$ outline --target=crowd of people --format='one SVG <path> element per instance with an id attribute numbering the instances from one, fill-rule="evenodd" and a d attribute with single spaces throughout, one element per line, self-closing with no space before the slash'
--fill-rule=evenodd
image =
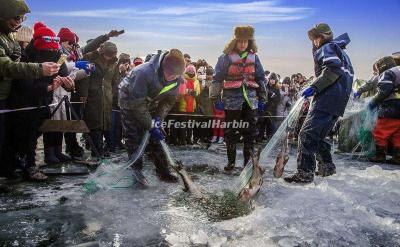
<path id="1" fill-rule="evenodd" d="M 288 182 L 312 182 L 315 169 L 315 154 L 319 154 L 325 164 L 319 172 L 325 176 L 335 174 L 335 169 L 330 152 L 330 146 L 323 140 L 344 111 L 351 91 L 354 72 L 349 58 L 343 50 L 349 42 L 348 36 L 343 35 L 335 39 L 328 25 L 321 24 L 310 30 L 309 37 L 313 41 L 316 76 L 307 77 L 299 73 L 284 77 L 277 73 L 264 70 L 257 52 L 253 26 L 239 26 L 234 29 L 234 38 L 227 44 L 214 69 L 202 58 L 193 63 L 189 54 L 184 54 L 177 49 L 149 54 L 145 59 L 118 52 L 118 46 L 109 40 L 122 35 L 124 31 L 113 30 L 106 34 L 87 41 L 84 46 L 79 46 L 79 35 L 67 27 L 61 28 L 58 33 L 42 22 L 37 22 L 32 29 L 22 24 L 30 10 L 23 0 L 2 1 L 0 28 L 0 128 L 0 176 L 14 179 L 16 169 L 21 167 L 26 178 L 38 181 L 47 179 L 36 164 L 37 140 L 43 134 L 44 161 L 47 165 L 83 158 L 85 146 L 94 158 L 103 158 L 118 150 L 125 149 L 132 156 L 139 145 L 144 132 L 150 130 L 152 137 L 149 147 L 149 151 L 161 179 L 172 182 L 177 180 L 169 171 L 157 140 L 166 139 L 170 145 L 189 145 L 197 143 L 226 143 L 228 160 L 225 170 L 232 170 L 235 166 L 237 142 L 243 142 L 244 165 L 254 152 L 254 144 L 270 138 L 290 111 L 293 104 L 298 98 L 314 96 L 311 111 L 303 111 L 304 126 L 300 125 L 297 131 L 299 135 L 299 169 L 296 174 L 288 178 Z M 382 110 L 379 116 L 389 121 L 379 119 L 377 127 L 382 130 L 374 133 L 377 143 L 377 161 L 383 161 L 387 139 L 394 137 L 395 159 L 399 159 L 399 98 L 392 97 L 389 105 L 385 100 L 398 84 L 400 76 L 394 60 L 386 59 L 374 77 L 379 93 L 370 108 L 378 106 L 383 100 L 385 109 L 391 109 L 392 113 Z M 69 132 L 47 132 L 41 128 L 47 119 L 60 120 L 84 120 L 89 130 L 88 134 L 83 134 L 84 146 L 77 134 Z M 207 122 L 215 119 L 218 124 L 205 128 L 168 126 L 162 129 L 157 127 L 163 120 L 177 122 Z M 250 124 L 239 131 L 234 128 L 224 128 L 222 124 L 241 120 Z M 139 160 L 132 169 L 141 170 L 143 160 Z M 395 86 L 388 88 L 386 81 L 391 81 Z M 384 72 L 383 79 L 377 77 Z M 360 90 L 354 97 L 362 95 Z M 307 100 L 305 109 L 311 104 Z M 62 150 L 64 140 L 66 149 Z M 388 69 L 395 70 L 389 74 Z"/>

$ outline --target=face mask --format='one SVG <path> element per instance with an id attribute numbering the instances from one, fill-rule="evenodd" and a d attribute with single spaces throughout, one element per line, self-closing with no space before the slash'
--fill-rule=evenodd
<path id="1" fill-rule="evenodd" d="M 199 75 L 198 78 L 200 81 L 205 80 L 206 79 L 206 75 Z"/>

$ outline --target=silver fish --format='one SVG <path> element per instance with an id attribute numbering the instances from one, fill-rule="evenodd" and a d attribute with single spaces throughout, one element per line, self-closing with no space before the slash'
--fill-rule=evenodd
<path id="1" fill-rule="evenodd" d="M 288 140 L 289 135 L 288 132 L 285 138 L 282 143 L 282 147 L 280 152 L 279 153 L 276 158 L 276 162 L 273 173 L 274 175 L 274 177 L 279 178 L 283 175 L 285 165 L 286 165 L 289 159 L 288 151 L 289 149 L 289 145 Z"/>
<path id="2" fill-rule="evenodd" d="M 258 194 L 259 190 L 260 190 L 263 183 L 263 178 L 262 178 L 265 171 L 259 164 L 259 159 L 261 151 L 261 149 L 259 149 L 256 155 L 252 157 L 252 161 L 253 169 L 251 177 L 249 181 L 243 189 L 239 192 L 238 197 L 241 201 L 249 201 Z"/>

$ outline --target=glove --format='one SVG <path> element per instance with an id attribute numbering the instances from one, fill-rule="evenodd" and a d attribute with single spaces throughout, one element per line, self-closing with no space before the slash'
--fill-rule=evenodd
<path id="1" fill-rule="evenodd" d="M 314 86 L 310 86 L 308 87 L 302 92 L 302 96 L 305 98 L 307 98 L 313 96 L 315 93 L 315 88 Z"/>
<path id="2" fill-rule="evenodd" d="M 264 112 L 266 109 L 266 103 L 262 101 L 259 101 L 258 104 L 258 112 Z"/>
<path id="3" fill-rule="evenodd" d="M 357 99 L 360 98 L 361 94 L 357 92 L 356 92 L 354 93 L 353 94 L 353 99 Z"/>
<path id="4" fill-rule="evenodd" d="M 78 61 L 75 63 L 75 67 L 79 69 L 85 70 L 86 73 L 89 74 L 92 72 L 94 72 L 96 70 L 96 66 L 93 64 L 91 64 L 87 61 Z"/>
<path id="5" fill-rule="evenodd" d="M 163 133 L 161 129 L 161 119 L 158 117 L 157 117 L 152 120 L 154 126 L 150 131 L 151 137 L 159 141 L 164 140 L 165 138 Z"/>
<path id="6" fill-rule="evenodd" d="M 192 90 L 188 92 L 189 95 L 195 97 L 196 95 L 196 91 L 194 90 Z"/>
<path id="7" fill-rule="evenodd" d="M 224 103 L 221 101 L 219 100 L 215 102 L 214 105 L 215 109 L 220 110 L 218 111 L 223 111 L 224 109 Z"/>
<path id="8" fill-rule="evenodd" d="M 371 111 L 374 110 L 377 106 L 377 104 L 373 101 L 375 100 L 373 100 L 369 102 L 367 107 L 369 107 L 367 108 Z"/>

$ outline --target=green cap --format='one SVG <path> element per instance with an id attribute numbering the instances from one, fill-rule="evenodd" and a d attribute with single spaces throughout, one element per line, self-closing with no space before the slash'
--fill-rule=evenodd
<path id="1" fill-rule="evenodd" d="M 26 0 L 0 0 L 0 7 L 1 5 L 0 14 L 0 18 L 4 20 L 7 20 L 11 18 L 23 15 L 27 13 L 30 13 L 30 10 L 25 1 Z"/>
<path id="2" fill-rule="evenodd" d="M 386 56 L 382 58 L 375 62 L 374 66 L 375 68 L 375 65 L 378 70 L 379 74 L 381 74 L 385 71 L 394 67 L 396 67 L 396 63 L 393 57 L 391 56 Z"/>
<path id="3" fill-rule="evenodd" d="M 312 40 L 319 36 L 324 35 L 329 37 L 333 37 L 333 34 L 331 29 L 328 24 L 324 23 L 320 23 L 318 24 L 317 24 L 312 28 L 308 31 L 308 35 L 311 40 Z"/>

